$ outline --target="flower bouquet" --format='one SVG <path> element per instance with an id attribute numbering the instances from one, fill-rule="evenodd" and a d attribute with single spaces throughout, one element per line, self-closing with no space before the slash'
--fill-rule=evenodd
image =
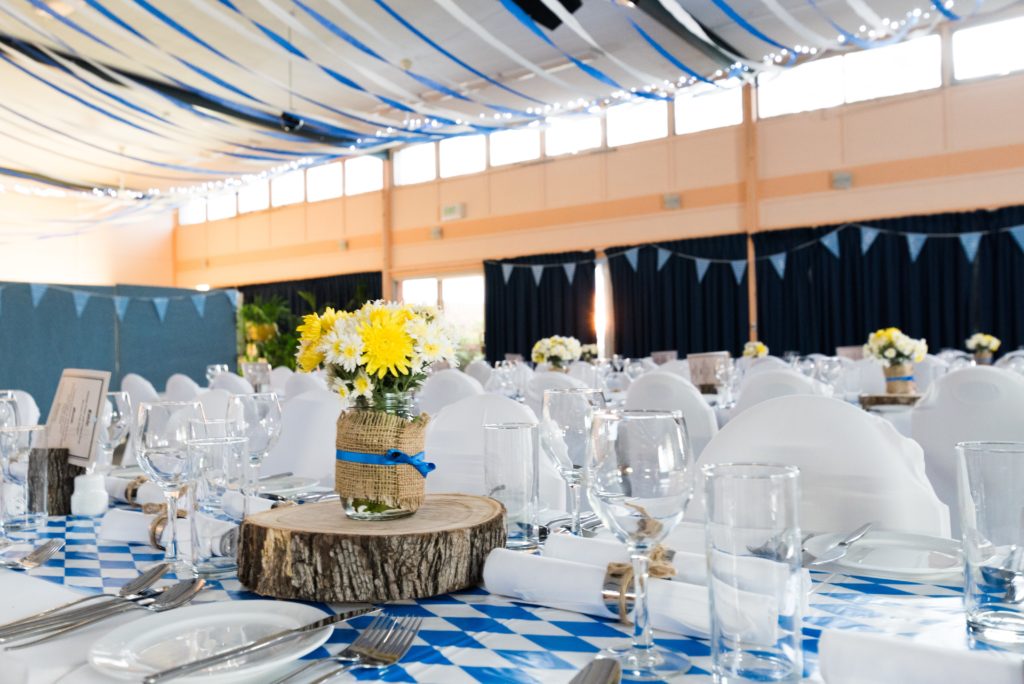
<path id="1" fill-rule="evenodd" d="M 424 460 L 423 446 L 428 416 L 413 417 L 411 393 L 424 382 L 428 365 L 441 360 L 456 365 L 454 335 L 437 309 L 382 301 L 369 302 L 356 311 L 336 311 L 328 307 L 322 314 L 307 314 L 298 328 L 301 337 L 296 357 L 300 371 L 309 372 L 324 367 L 330 388 L 340 394 L 344 409 L 337 422 L 335 486 L 349 518 L 365 520 L 393 519 L 413 514 L 423 502 L 425 476 L 435 467 Z"/>
<path id="2" fill-rule="evenodd" d="M 975 360 L 979 365 L 991 365 L 994 353 L 1001 347 L 1001 340 L 991 335 L 983 333 L 976 333 L 966 340 L 966 346 L 968 350 L 974 354 Z"/>
<path id="3" fill-rule="evenodd" d="M 913 364 L 922 361 L 927 353 L 928 348 L 925 339 L 918 340 L 910 337 L 894 326 L 872 332 L 863 348 L 864 356 L 874 358 L 882 364 L 886 379 L 886 388 L 888 394 L 914 394 L 916 390 L 913 375 Z"/>
<path id="4" fill-rule="evenodd" d="M 762 341 L 747 341 L 744 346 L 742 356 L 746 358 L 762 358 L 767 356 L 769 352 L 769 348 Z"/>
<path id="5" fill-rule="evenodd" d="M 572 361 L 580 360 L 582 352 L 582 346 L 579 340 L 573 337 L 565 337 L 556 335 L 538 340 L 533 347 L 531 354 L 531 358 L 534 363 L 547 363 L 552 370 L 565 370 Z"/>
<path id="6" fill-rule="evenodd" d="M 581 351 L 580 360 L 587 362 L 594 362 L 598 360 L 599 357 L 598 344 L 585 344 L 581 346 Z"/>

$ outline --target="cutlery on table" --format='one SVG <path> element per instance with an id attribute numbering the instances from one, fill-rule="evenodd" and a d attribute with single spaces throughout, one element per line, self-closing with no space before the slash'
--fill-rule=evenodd
<path id="1" fill-rule="evenodd" d="M 93 612 L 88 616 L 70 624 L 60 623 L 56 628 L 49 626 L 42 630 L 43 636 L 33 640 L 6 647 L 6 650 L 17 650 L 46 642 L 118 614 L 126 612 L 137 607 L 156 613 L 174 609 L 187 604 L 205 587 L 205 579 L 191 579 L 182 581 L 159 592 L 154 598 L 136 602 L 128 601 L 118 602 L 112 606 L 104 606 Z M 16 641 L 32 636 L 39 636 L 40 629 L 18 635 Z"/>
<path id="2" fill-rule="evenodd" d="M 103 593 L 90 595 L 23 618 L 0 625 L 0 637 L 12 628 L 19 627 L 39 621 L 45 617 L 60 613 L 62 617 L 70 614 L 62 612 L 72 607 L 90 601 L 100 599 L 107 599 L 111 600 L 141 598 L 143 592 L 151 587 L 170 569 L 170 563 L 160 563 L 151 567 L 134 579 L 124 585 L 116 595 L 104 594 Z"/>
<path id="3" fill-rule="evenodd" d="M 0 560 L 0 567 L 28 570 L 35 568 L 43 564 L 64 547 L 64 543 L 62 540 L 52 539 L 44 543 L 37 546 L 31 551 L 16 559 Z"/>
<path id="4" fill-rule="evenodd" d="M 325 627 L 349 620 L 355 617 L 380 611 L 371 607 L 342 612 L 302 626 L 274 633 L 257 640 L 202 659 L 190 662 L 149 675 L 143 679 L 143 684 L 155 684 L 198 672 L 214 665 L 242 656 L 247 656 L 308 633 L 317 631 Z"/>
<path id="5" fill-rule="evenodd" d="M 817 557 L 805 563 L 808 567 L 824 565 L 837 561 L 847 555 L 850 546 L 861 538 L 873 527 L 874 523 L 870 522 L 865 524 L 848 534 Z"/>
<path id="6" fill-rule="evenodd" d="M 321 664 L 330 663 L 340 665 L 324 675 L 314 680 L 309 684 L 321 684 L 348 670 L 359 668 L 384 669 L 400 661 L 408 650 L 422 623 L 422 618 L 378 616 L 359 634 L 356 640 L 337 655 L 312 661 L 283 678 L 277 680 L 272 684 L 282 684 L 293 681 L 301 674 Z"/>
<path id="7" fill-rule="evenodd" d="M 618 684 L 621 680 L 621 665 L 619 661 L 612 659 L 595 659 L 586 665 L 570 682 L 570 684 Z"/>

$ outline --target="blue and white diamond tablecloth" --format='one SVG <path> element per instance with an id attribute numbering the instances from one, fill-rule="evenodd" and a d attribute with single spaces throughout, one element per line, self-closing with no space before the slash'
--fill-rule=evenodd
<path id="1" fill-rule="evenodd" d="M 383 672 L 357 672 L 354 678 L 401 682 L 430 682 L 448 684 L 483 682 L 566 682 L 602 648 L 623 643 L 629 629 L 616 623 L 569 612 L 522 604 L 478 589 L 429 599 L 388 604 L 389 613 L 423 616 L 423 626 L 404 662 Z M 814 573 L 815 585 L 804 627 L 808 678 L 817 681 L 817 644 L 822 628 L 842 629 L 924 637 L 933 632 L 938 642 L 948 641 L 950 633 L 964 632 L 960 587 Z M 112 592 L 163 556 L 148 546 L 98 543 L 96 533 L 99 523 L 95 518 L 52 518 L 40 536 L 66 539 L 64 551 L 29 574 L 68 586 Z M 694 667 L 680 682 L 710 682 L 710 659 L 707 641 L 661 634 L 658 643 L 689 655 Z M 214 582 L 203 596 L 204 601 L 259 599 L 242 587 L 236 579 Z M 327 645 L 332 652 L 347 644 L 370 619 L 364 616 L 336 630 Z M 327 655 L 322 648 L 310 656 Z"/>

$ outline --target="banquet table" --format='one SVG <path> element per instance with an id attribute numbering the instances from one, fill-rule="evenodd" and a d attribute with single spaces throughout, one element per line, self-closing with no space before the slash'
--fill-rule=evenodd
<path id="1" fill-rule="evenodd" d="M 386 670 L 357 672 L 353 678 L 396 682 L 435 682 L 449 684 L 468 682 L 567 682 L 603 647 L 621 643 L 630 628 L 617 623 L 580 614 L 525 604 L 475 588 L 454 594 L 387 604 L 388 613 L 424 617 L 422 628 L 403 662 Z M 821 681 L 817 666 L 818 642 L 823 628 L 892 634 L 942 644 L 965 640 L 960 587 L 812 572 L 814 584 L 804 622 L 805 675 L 809 681 Z M 148 546 L 98 541 L 99 518 L 52 517 L 35 537 L 65 539 L 63 551 L 28 575 L 87 591 L 112 593 L 145 567 L 161 559 L 163 554 Z M 659 644 L 688 654 L 694 664 L 689 673 L 672 681 L 711 682 L 708 641 L 669 634 L 657 634 Z M 212 582 L 198 601 L 242 601 L 261 598 L 243 588 L 235 577 Z M 363 616 L 338 627 L 326 645 L 306 657 L 320 657 L 341 650 L 371 618 Z M 20 571 L 0 570 L 0 588 L 7 574 Z M 315 604 L 327 611 L 339 606 Z M 83 656 L 80 669 L 88 669 Z"/>

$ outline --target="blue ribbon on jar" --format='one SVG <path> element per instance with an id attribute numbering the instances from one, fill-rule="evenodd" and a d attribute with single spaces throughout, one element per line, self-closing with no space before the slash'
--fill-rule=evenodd
<path id="1" fill-rule="evenodd" d="M 412 455 L 407 454 L 397 449 L 391 449 L 383 454 L 374 454 L 341 450 L 336 450 L 336 459 L 349 462 L 374 465 L 389 466 L 404 464 L 411 465 L 424 477 L 436 468 L 435 464 L 425 461 L 425 453 L 421 451 Z"/>
<path id="2" fill-rule="evenodd" d="M 906 376 L 887 377 L 886 380 L 887 382 L 906 381 L 914 381 L 914 375 L 908 375 Z"/>

